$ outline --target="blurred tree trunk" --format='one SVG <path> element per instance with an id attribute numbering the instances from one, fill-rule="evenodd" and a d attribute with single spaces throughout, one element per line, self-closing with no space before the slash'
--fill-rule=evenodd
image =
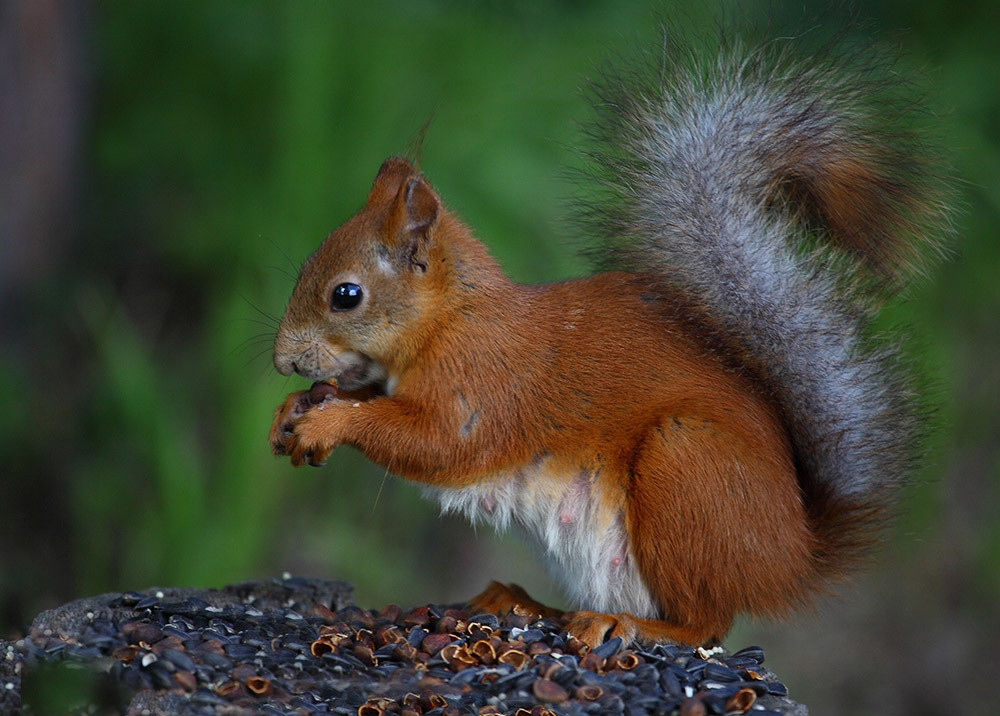
<path id="1" fill-rule="evenodd" d="M 15 297 L 52 269 L 64 257 L 77 231 L 73 215 L 78 204 L 81 149 L 87 112 L 89 4 L 80 0 L 0 0 L 0 258 L 0 307 L 5 325 Z"/>
<path id="2" fill-rule="evenodd" d="M 0 341 L 6 390 L 6 415 L 1 413 L 4 437 L 0 445 L 0 544 L 7 546 L 0 553 L 0 639 L 28 619 L 41 606 L 50 606 L 72 595 L 76 577 L 71 546 L 72 523 L 66 479 L 44 465 L 25 435 L 42 432 L 53 464 L 69 458 L 62 435 L 50 433 L 38 418 L 39 402 L 31 388 L 52 380 L 76 381 L 71 369 L 52 372 L 55 338 L 62 328 L 38 313 L 42 289 L 51 288 L 81 235 L 80 220 L 83 150 L 90 111 L 90 4 L 82 0 L 0 0 Z M 60 396 L 63 427 L 74 424 L 67 406 L 68 396 Z"/>

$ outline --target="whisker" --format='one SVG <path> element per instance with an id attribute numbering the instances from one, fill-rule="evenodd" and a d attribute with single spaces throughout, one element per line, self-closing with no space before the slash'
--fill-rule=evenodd
<path id="1" fill-rule="evenodd" d="M 241 295 L 242 300 L 252 309 L 262 317 L 266 321 L 266 325 L 273 327 L 275 331 L 280 323 L 280 317 L 267 312 L 257 306 L 245 296 Z"/>
<path id="2" fill-rule="evenodd" d="M 259 319 L 247 318 L 241 318 L 239 319 L 233 319 L 236 321 L 258 325 L 270 329 L 272 335 L 276 330 L 277 326 L 267 321 Z"/>
<path id="3" fill-rule="evenodd" d="M 296 281 L 301 267 L 295 263 L 279 244 L 278 244 L 272 239 L 268 239 L 269 243 L 281 254 L 288 263 L 294 274 L 286 274 L 294 281 Z M 284 273 L 286 272 L 278 267 L 271 267 L 281 272 Z"/>
<path id="4" fill-rule="evenodd" d="M 379 488 L 375 497 L 372 510 L 372 514 L 375 514 L 383 489 L 387 480 L 389 470 L 387 468 L 380 483 Z"/>
<path id="5" fill-rule="evenodd" d="M 281 275 L 290 279 L 293 283 L 297 281 L 299 275 L 294 274 L 283 268 L 276 266 L 272 265 L 268 267 L 268 268 L 277 272 Z"/>
<path id="6" fill-rule="evenodd" d="M 230 357 L 254 348 L 260 348 L 260 354 L 270 350 L 273 343 L 273 334 L 269 333 L 262 333 L 248 337 L 232 348 L 228 354 Z"/>
<path id="7" fill-rule="evenodd" d="M 264 357 L 269 355 L 270 351 L 270 348 L 264 348 L 257 353 L 244 363 L 244 368 L 250 367 L 254 362 L 259 360 Z M 266 368 L 271 368 L 271 362 L 269 359 L 266 363 Z M 263 376 L 265 372 L 261 372 L 261 376 Z"/>

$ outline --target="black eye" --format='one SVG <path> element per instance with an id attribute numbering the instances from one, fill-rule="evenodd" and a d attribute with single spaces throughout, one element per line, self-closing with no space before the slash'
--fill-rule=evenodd
<path id="1" fill-rule="evenodd" d="M 363 288 L 358 284 L 346 282 L 337 285 L 332 292 L 330 301 L 331 309 L 335 311 L 347 311 L 355 308 L 361 303 L 363 295 Z"/>

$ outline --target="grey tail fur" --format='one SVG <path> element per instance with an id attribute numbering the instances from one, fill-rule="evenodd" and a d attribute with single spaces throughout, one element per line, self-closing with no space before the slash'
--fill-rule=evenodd
<path id="1" fill-rule="evenodd" d="M 908 90 L 874 52 L 829 49 L 796 62 L 787 40 L 747 49 L 731 43 L 702 63 L 688 46 L 669 43 L 658 67 L 607 76 L 595 88 L 599 117 L 592 134 L 598 146 L 589 156 L 601 190 L 590 211 L 606 241 L 602 266 L 652 274 L 712 324 L 710 337 L 780 405 L 793 443 L 803 496 L 817 537 L 816 572 L 825 578 L 840 575 L 870 545 L 877 525 L 912 469 L 923 421 L 893 342 L 875 337 L 871 322 L 885 301 L 905 286 L 947 233 L 946 185 L 912 120 L 921 113 Z"/>

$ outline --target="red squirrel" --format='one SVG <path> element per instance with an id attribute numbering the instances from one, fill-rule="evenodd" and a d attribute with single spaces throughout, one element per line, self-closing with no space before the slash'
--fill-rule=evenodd
<path id="1" fill-rule="evenodd" d="M 848 573 L 863 557 L 912 466 L 922 421 L 892 342 L 875 340 L 871 323 L 881 305 L 910 281 L 921 256 L 943 235 L 946 213 L 927 149 L 905 122 L 905 94 L 870 76 L 842 69 L 845 55 L 797 62 L 774 44 L 743 53 L 729 47 L 716 63 L 700 63 L 681 45 L 651 72 L 607 77 L 597 91 L 597 149 L 590 151 L 599 195 L 590 211 L 603 242 L 599 274 L 543 286 L 514 283 L 409 160 L 390 157 L 379 170 L 363 208 L 332 233 L 304 265 L 274 342 L 276 370 L 317 381 L 313 389 L 290 394 L 274 415 L 270 446 L 294 465 L 322 465 L 336 446 L 347 443 L 398 476 L 421 484 L 446 509 L 499 527 L 520 526 L 559 576 L 576 611 L 566 614 L 566 630 L 592 646 L 610 638 L 704 644 L 722 640 L 736 615 L 782 616 Z M 516 587 L 495 583 L 469 603 L 478 610 L 552 612 Z"/>

